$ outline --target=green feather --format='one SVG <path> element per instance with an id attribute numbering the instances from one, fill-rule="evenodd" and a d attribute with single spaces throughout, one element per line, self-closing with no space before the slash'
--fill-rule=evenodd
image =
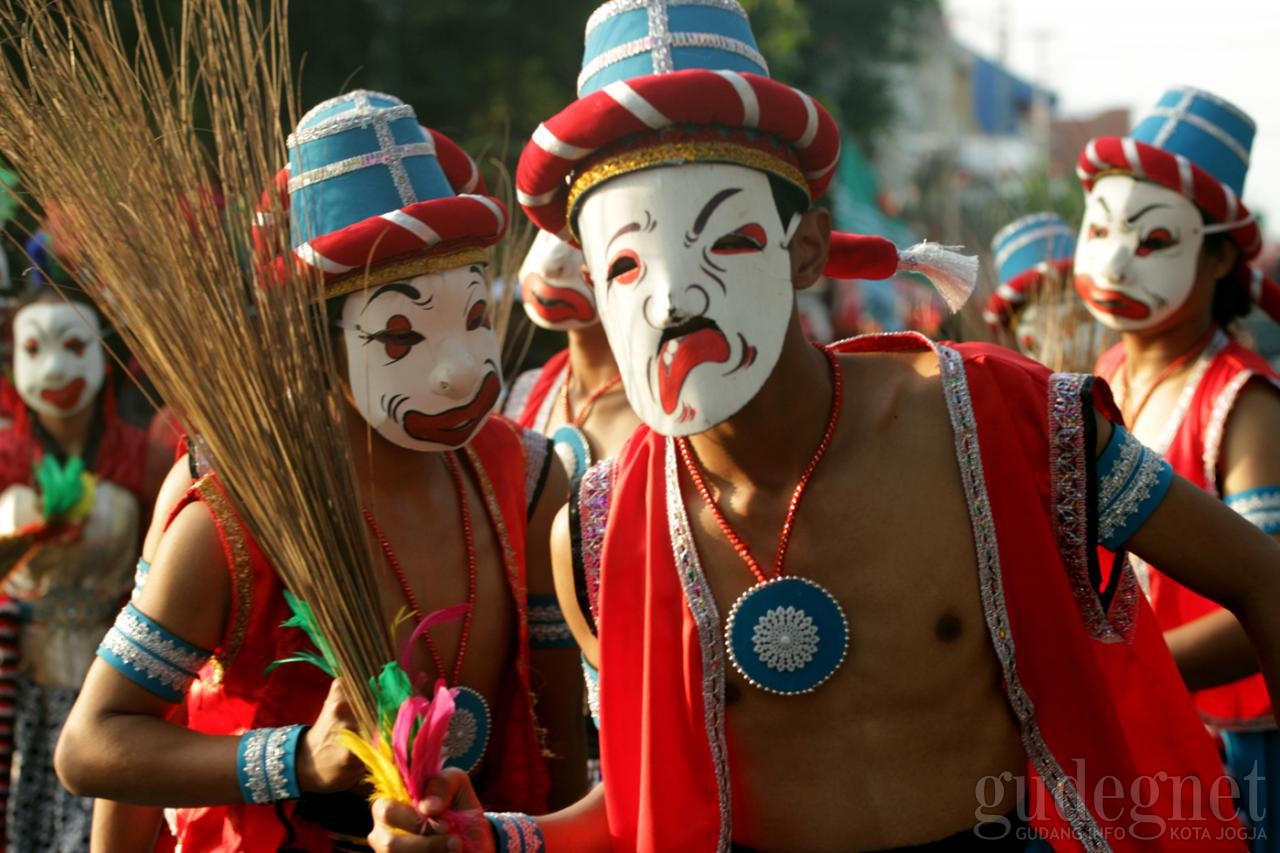
<path id="1" fill-rule="evenodd" d="M 45 454 L 34 473 L 35 478 L 41 492 L 43 517 L 46 521 L 54 519 L 67 513 L 79 503 L 84 494 L 84 484 L 83 480 L 84 464 L 80 457 L 73 457 L 64 464 L 60 464 L 52 454 Z"/>
<path id="2" fill-rule="evenodd" d="M 284 595 L 292 613 L 292 617 L 282 623 L 281 627 L 291 627 L 303 629 L 319 653 L 308 650 L 300 651 L 291 657 L 274 662 L 268 667 L 267 672 L 284 663 L 299 662 L 311 663 L 332 677 L 337 677 L 340 669 L 332 648 L 317 624 L 311 606 L 285 590 Z"/>
<path id="3" fill-rule="evenodd" d="M 395 661 L 385 664 L 378 676 L 370 679 L 370 685 L 377 702 L 379 723 L 382 735 L 387 743 L 391 742 L 392 730 L 401 705 L 413 695 L 413 689 L 409 677 Z"/>

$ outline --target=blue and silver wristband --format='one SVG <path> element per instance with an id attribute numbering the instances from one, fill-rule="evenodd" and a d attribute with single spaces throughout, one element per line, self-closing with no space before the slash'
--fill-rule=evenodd
<path id="1" fill-rule="evenodd" d="M 1149 518 L 1163 500 L 1173 481 L 1172 467 L 1159 454 L 1143 445 L 1123 427 L 1116 425 L 1108 445 L 1096 463 L 1098 490 L 1096 502 L 1099 544 L 1111 551 L 1119 551 L 1128 540 Z"/>
<path id="2" fill-rule="evenodd" d="M 237 752 L 237 773 L 241 791 L 246 803 L 264 804 L 300 798 L 301 793 L 297 778 L 296 759 L 299 739 L 308 726 L 292 725 L 279 728 L 259 728 L 248 731 L 241 738 Z"/>
<path id="3" fill-rule="evenodd" d="M 1225 504 L 1265 533 L 1274 535 L 1280 532 L 1280 486 L 1270 486 L 1246 490 L 1229 495 L 1224 498 Z"/>
<path id="4" fill-rule="evenodd" d="M 501 853 L 542 853 L 545 849 L 542 833 L 534 819 L 527 814 L 511 812 L 486 812 L 485 817 L 494 831 L 495 849 Z"/>

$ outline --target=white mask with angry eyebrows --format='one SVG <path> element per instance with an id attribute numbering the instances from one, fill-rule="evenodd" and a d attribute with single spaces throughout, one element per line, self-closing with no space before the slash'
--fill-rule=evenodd
<path id="1" fill-rule="evenodd" d="M 14 352 L 14 380 L 19 395 L 31 409 L 47 416 L 64 417 L 81 412 L 90 405 L 105 382 L 106 364 L 97 320 L 90 309 L 60 302 L 38 301 L 19 310 L 13 320 Z"/>
<path id="2" fill-rule="evenodd" d="M 729 164 L 691 164 L 637 171 L 608 181 L 589 193 L 580 208 L 579 229 L 603 324 L 621 372 L 630 406 L 649 427 L 666 436 L 686 436 L 703 432 L 735 415 L 758 393 L 777 364 L 795 303 L 789 251 L 790 223 L 782 223 L 767 176 L 761 171 Z"/>

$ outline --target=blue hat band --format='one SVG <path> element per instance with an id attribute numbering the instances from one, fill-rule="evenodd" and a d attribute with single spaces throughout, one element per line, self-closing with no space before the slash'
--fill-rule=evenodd
<path id="1" fill-rule="evenodd" d="M 1130 135 L 1132 139 L 1184 157 L 1210 174 L 1240 197 L 1249 165 L 1251 147 L 1255 130 L 1252 121 L 1232 105 L 1197 90 L 1176 89 L 1165 94 L 1151 112 L 1141 120 Z"/>
<path id="2" fill-rule="evenodd" d="M 695 68 L 708 68 L 768 75 L 768 69 L 743 11 L 737 3 L 712 0 L 669 0 L 665 3 L 637 3 L 628 1 L 611 8 L 611 14 L 594 18 L 588 31 L 582 71 L 579 77 L 579 98 L 615 82 L 636 77 Z"/>

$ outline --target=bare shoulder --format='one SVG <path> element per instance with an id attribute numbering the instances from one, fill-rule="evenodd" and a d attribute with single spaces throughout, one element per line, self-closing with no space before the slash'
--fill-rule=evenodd
<path id="1" fill-rule="evenodd" d="M 921 428 L 929 426 L 944 426 L 949 422 L 938 357 L 932 350 L 913 352 L 885 352 L 863 353 L 841 356 L 841 362 L 844 367 L 846 408 L 854 406 L 871 431 L 888 429 Z"/>
<path id="2" fill-rule="evenodd" d="M 134 603 L 145 614 L 186 641 L 203 648 L 214 649 L 221 640 L 230 605 L 230 578 L 221 538 L 209 509 L 202 503 L 193 501 L 179 512 L 159 543 L 145 584 Z"/>
<path id="3" fill-rule="evenodd" d="M 1280 447 L 1274 439 L 1280 432 L 1280 388 L 1260 378 L 1256 378 L 1246 384 L 1239 394 L 1228 418 L 1224 435 L 1220 468 L 1225 492 L 1280 484 Z"/>

